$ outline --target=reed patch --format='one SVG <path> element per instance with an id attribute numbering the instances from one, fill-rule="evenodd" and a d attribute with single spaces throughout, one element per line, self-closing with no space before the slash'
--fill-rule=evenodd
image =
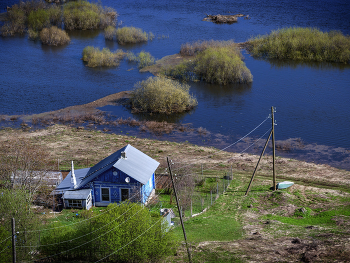
<path id="1" fill-rule="evenodd" d="M 117 29 L 116 34 L 117 41 L 118 43 L 123 45 L 124 44 L 135 43 L 146 42 L 149 40 L 153 40 L 154 36 L 152 32 L 148 33 L 139 28 L 131 27 L 123 27 Z"/>
<path id="2" fill-rule="evenodd" d="M 117 50 L 113 52 L 112 52 L 107 48 L 103 48 L 101 51 L 99 48 L 95 48 L 91 46 L 88 46 L 84 48 L 83 53 L 83 61 L 87 62 L 87 66 L 90 67 L 109 67 L 118 66 L 120 62 L 124 57 L 125 53 L 121 50 Z"/>
<path id="3" fill-rule="evenodd" d="M 151 77 L 146 80 L 135 84 L 135 88 L 131 94 L 131 106 L 134 111 L 139 112 L 162 113 L 166 113 L 168 114 L 177 112 L 181 112 L 189 110 L 193 108 L 197 105 L 197 100 L 193 96 L 189 94 L 189 85 L 179 83 L 179 82 L 174 80 L 168 79 L 164 77 Z"/>
<path id="4" fill-rule="evenodd" d="M 256 37 L 251 39 L 247 42 L 247 50 L 254 56 L 278 59 L 287 59 L 307 61 L 321 61 L 336 62 L 348 64 L 350 61 L 350 36 L 345 36 L 339 31 L 323 32 L 315 28 L 291 27 L 273 31 L 270 34 Z"/>

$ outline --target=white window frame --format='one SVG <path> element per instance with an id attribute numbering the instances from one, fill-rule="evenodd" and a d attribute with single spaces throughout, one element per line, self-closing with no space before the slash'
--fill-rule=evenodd
<path id="1" fill-rule="evenodd" d="M 100 190 L 100 198 L 101 202 L 111 202 L 111 191 L 110 187 L 101 187 Z M 103 201 L 102 189 L 108 189 L 108 196 L 109 194 L 108 199 L 109 197 L 108 201 L 104 200 Z"/>

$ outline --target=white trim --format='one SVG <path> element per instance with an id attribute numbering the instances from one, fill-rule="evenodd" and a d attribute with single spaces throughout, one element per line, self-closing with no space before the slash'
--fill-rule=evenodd
<path id="1" fill-rule="evenodd" d="M 110 187 L 102 187 L 101 185 L 100 190 L 100 202 L 106 202 L 110 203 L 111 201 L 111 191 Z M 109 193 L 109 200 L 108 201 L 102 200 L 102 189 L 108 189 Z"/>

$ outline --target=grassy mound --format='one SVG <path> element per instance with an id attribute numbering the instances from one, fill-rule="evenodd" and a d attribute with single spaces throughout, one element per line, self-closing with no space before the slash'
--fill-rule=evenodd
<path id="1" fill-rule="evenodd" d="M 67 44 L 70 42 L 70 39 L 68 35 L 65 31 L 60 29 L 55 26 L 53 26 L 49 28 L 44 28 L 40 33 L 40 39 L 43 44 L 48 45 L 53 45 L 55 46 Z"/>
<path id="2" fill-rule="evenodd" d="M 248 51 L 254 56 L 258 56 L 281 59 L 288 59 L 310 61 L 323 61 L 349 63 L 350 61 L 350 36 L 345 36 L 340 32 L 337 31 L 325 32 L 320 31 L 314 28 L 306 28 L 294 27 L 292 28 L 287 28 L 275 31 L 273 31 L 268 35 L 257 37 L 248 41 Z"/>
<path id="3" fill-rule="evenodd" d="M 203 80 L 210 83 L 216 83 L 225 85 L 231 83 L 245 83 L 252 82 L 253 76 L 242 60 L 242 56 L 236 44 L 230 41 L 204 41 L 202 42 L 196 42 L 192 44 L 184 44 L 181 49 L 180 54 L 188 56 L 194 56 L 194 58 L 181 63 L 173 67 L 168 68 L 162 72 L 163 74 L 177 78 L 188 80 Z"/>
<path id="4" fill-rule="evenodd" d="M 116 32 L 117 42 L 120 44 L 136 43 L 145 42 L 154 38 L 154 36 L 151 32 L 149 33 L 144 32 L 142 29 L 133 27 L 125 27 L 121 28 L 118 28 Z"/>
<path id="5" fill-rule="evenodd" d="M 142 112 L 169 113 L 181 112 L 192 109 L 197 105 L 197 101 L 194 97 L 189 94 L 189 85 L 181 84 L 179 82 L 162 77 L 151 77 L 144 81 L 138 82 L 135 86 L 135 88 L 132 92 L 131 97 L 131 101 L 132 109 L 136 111 Z"/>
<path id="6" fill-rule="evenodd" d="M 118 66 L 120 62 L 120 61 L 124 56 L 124 52 L 120 50 L 114 51 L 116 52 L 112 52 L 107 48 L 105 48 L 101 50 L 99 48 L 95 48 L 91 46 L 88 46 L 84 48 L 83 53 L 83 61 L 87 62 L 87 66 L 90 67 L 99 67 L 103 66 L 107 67 Z"/>

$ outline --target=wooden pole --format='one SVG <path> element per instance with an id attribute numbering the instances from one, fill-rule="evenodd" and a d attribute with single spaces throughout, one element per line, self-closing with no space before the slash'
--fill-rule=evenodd
<path id="1" fill-rule="evenodd" d="M 169 172 L 171 179 L 175 196 L 178 210 L 179 212 L 180 220 L 182 228 L 185 241 L 188 254 L 189 262 L 192 263 L 191 253 L 190 252 L 188 244 L 185 230 L 183 222 L 182 215 L 178 200 L 176 189 L 173 178 L 171 168 L 169 161 L 169 159 L 167 156 L 167 161 Z"/>
<path id="2" fill-rule="evenodd" d="M 15 230 L 15 219 L 13 218 L 11 219 L 12 229 L 12 253 L 13 263 L 16 263 L 16 245 Z"/>
<path id="3" fill-rule="evenodd" d="M 273 158 L 273 189 L 275 192 L 276 188 L 276 182 L 275 165 L 275 140 L 274 125 L 275 127 L 274 118 L 274 108 L 272 105 L 271 110 L 272 126 L 272 142 Z"/>
<path id="4" fill-rule="evenodd" d="M 269 136 L 266 142 L 262 152 L 259 159 L 254 171 L 250 182 L 245 194 L 246 195 L 247 195 L 249 191 L 254 178 L 256 172 L 261 159 L 264 153 L 267 146 L 269 140 L 272 134 L 272 131 L 271 131 Z"/>

